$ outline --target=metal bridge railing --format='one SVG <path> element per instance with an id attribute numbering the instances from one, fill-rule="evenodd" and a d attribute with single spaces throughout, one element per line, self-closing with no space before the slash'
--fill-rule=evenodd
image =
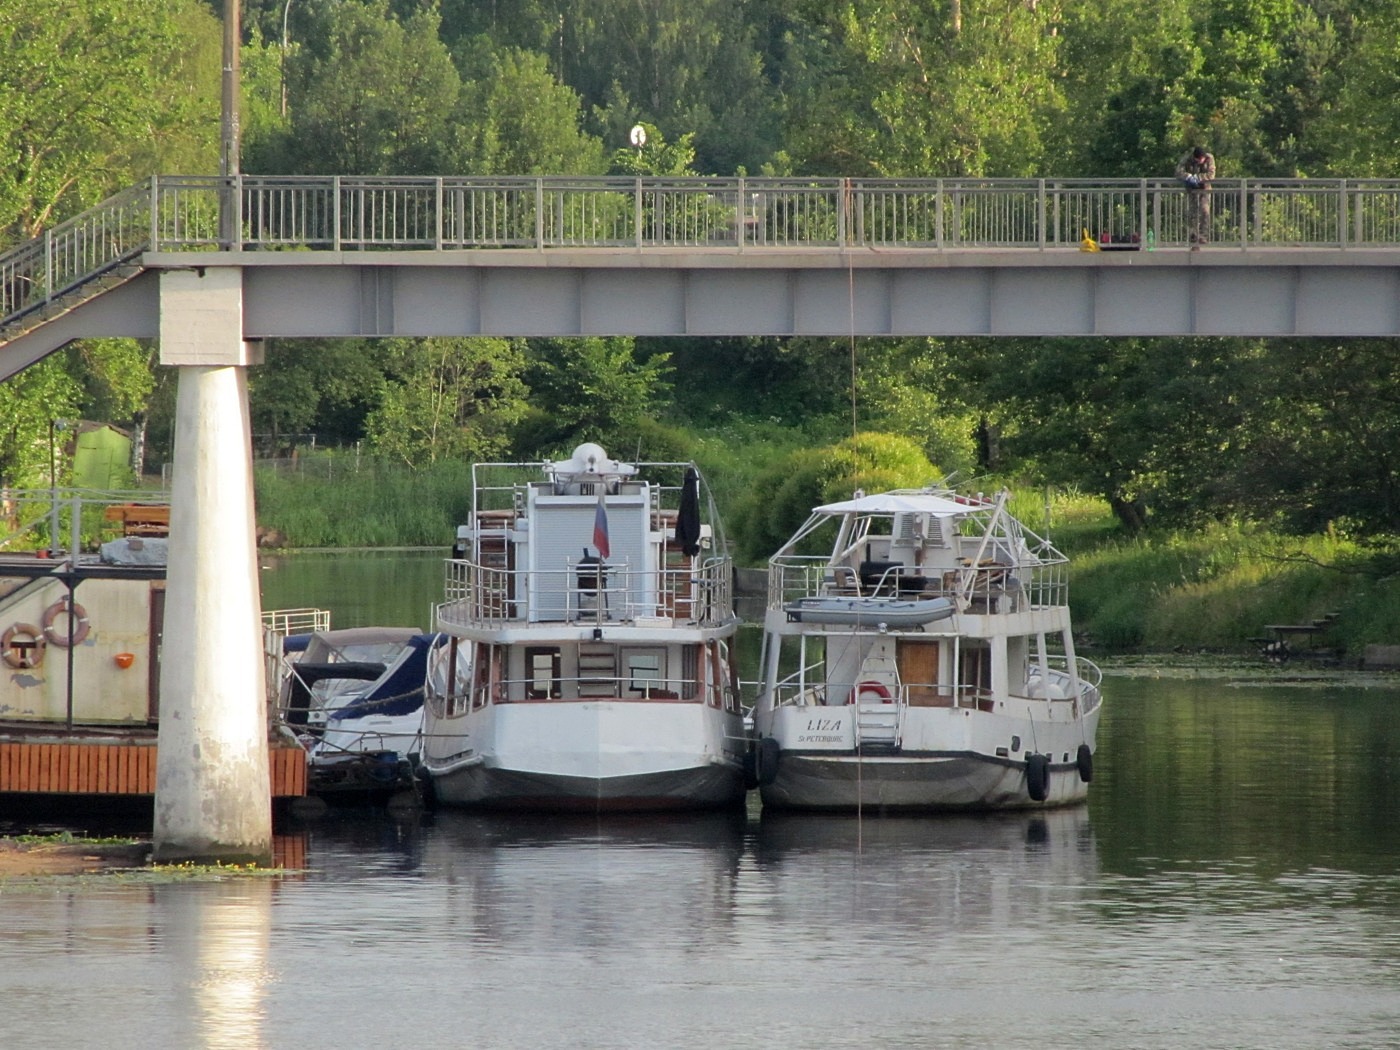
<path id="1" fill-rule="evenodd" d="M 1184 247 L 1188 238 L 1187 192 L 1174 179 L 965 179 L 243 176 L 155 176 L 0 256 L 0 326 L 47 307 L 96 278 L 135 261 L 144 251 L 338 251 L 601 248 L 766 249 L 1074 249 L 1085 238 L 1138 248 Z M 1400 180 L 1235 180 L 1217 180 L 1211 193 L 1211 244 L 1228 248 L 1400 248 Z"/>

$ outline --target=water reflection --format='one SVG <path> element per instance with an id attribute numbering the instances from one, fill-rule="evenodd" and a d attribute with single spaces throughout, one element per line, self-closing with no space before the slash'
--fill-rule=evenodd
<path id="1" fill-rule="evenodd" d="M 706 814 L 614 816 L 601 820 L 586 817 L 476 814 L 448 811 L 434 815 L 421 839 L 421 863 L 432 878 L 447 884 L 446 905 L 454 927 L 475 949 L 492 956 L 519 952 L 524 945 L 586 951 L 610 943 L 642 945 L 657 940 L 673 945 L 712 943 L 731 923 L 747 818 L 742 811 Z"/>
<path id="2" fill-rule="evenodd" d="M 761 884 L 770 888 L 770 905 L 781 920 L 815 910 L 867 930 L 891 927 L 884 935 L 922 937 L 933 927 L 944 933 L 989 924 L 998 927 L 1043 922 L 1046 911 L 1075 900 L 1098 876 L 1097 849 L 1087 807 L 1080 806 L 1045 812 L 939 817 L 832 818 L 826 815 L 763 812 L 754 853 Z"/>
<path id="3" fill-rule="evenodd" d="M 198 887 L 197 893 L 164 892 L 159 897 L 167 945 L 179 973 L 188 975 L 190 1040 L 184 1045 L 210 1050 L 256 1050 L 269 1045 L 263 996 L 273 977 L 268 961 L 271 905 L 276 884 L 267 880 L 241 880 Z"/>
<path id="4" fill-rule="evenodd" d="M 223 1047 L 415 1046 L 415 1050 L 681 1047 L 759 1043 L 793 1047 L 1042 1047 L 1052 1040 L 1103 1048 L 1373 1047 L 1397 1045 L 1400 1016 L 1400 727 L 1394 692 L 1112 678 L 1101 741 L 1105 744 L 1088 806 L 1037 815 L 872 818 L 749 812 L 609 819 L 343 810 L 291 830 L 286 854 L 307 868 L 298 879 L 150 885 L 107 879 L 0 887 L 0 1045 L 39 1050 L 136 1045 L 151 1050 Z"/>

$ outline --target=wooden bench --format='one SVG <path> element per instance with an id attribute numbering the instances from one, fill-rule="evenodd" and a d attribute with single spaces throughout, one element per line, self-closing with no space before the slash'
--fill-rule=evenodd
<path id="1" fill-rule="evenodd" d="M 124 536 L 153 537 L 167 536 L 169 532 L 170 510 L 169 505 L 143 504 L 116 504 L 105 508 L 104 518 L 109 521 L 121 522 Z"/>

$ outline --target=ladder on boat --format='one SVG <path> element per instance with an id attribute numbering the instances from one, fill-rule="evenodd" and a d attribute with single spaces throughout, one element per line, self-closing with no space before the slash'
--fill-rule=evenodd
<path id="1" fill-rule="evenodd" d="M 616 650 L 610 646 L 591 646 L 585 645 L 580 647 L 578 658 L 578 690 L 580 698 L 605 698 L 617 696 L 619 692 Z"/>
<path id="2" fill-rule="evenodd" d="M 896 703 L 857 703 L 856 708 L 856 746 L 865 747 L 873 746 L 884 747 L 895 747 L 899 742 L 899 718 L 900 706 Z"/>
<path id="3" fill-rule="evenodd" d="M 857 684 L 851 692 L 856 708 L 856 742 L 858 747 L 886 749 L 898 746 L 899 740 L 901 703 L 900 705 L 901 684 L 897 662 L 887 643 L 879 642 L 866 656 L 861 665 Z M 875 701 L 864 699 L 874 691 L 882 695 Z M 873 690 L 864 689 L 867 685 L 874 686 Z"/>

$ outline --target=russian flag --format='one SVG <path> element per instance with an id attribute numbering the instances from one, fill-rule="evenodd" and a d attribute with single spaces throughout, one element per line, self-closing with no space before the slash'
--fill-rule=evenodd
<path id="1" fill-rule="evenodd" d="M 610 557 L 610 549 L 607 514 L 604 499 L 604 487 L 600 484 L 598 490 L 598 501 L 595 516 L 593 535 L 593 546 L 597 549 L 600 559 L 606 559 Z"/>

